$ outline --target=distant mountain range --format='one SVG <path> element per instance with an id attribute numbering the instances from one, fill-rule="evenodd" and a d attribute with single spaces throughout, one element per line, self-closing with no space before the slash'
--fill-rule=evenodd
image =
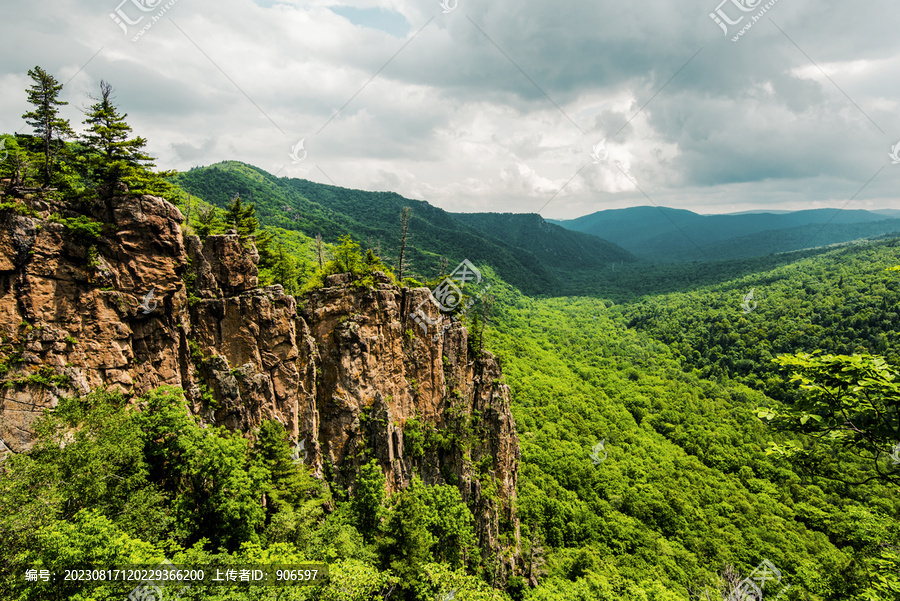
<path id="1" fill-rule="evenodd" d="M 413 211 L 407 255 L 411 267 L 405 273 L 431 279 L 438 275 L 439 257 L 446 257 L 452 268 L 464 259 L 492 266 L 501 278 L 528 294 L 565 294 L 576 280 L 595 277 L 596 273 L 609 264 L 635 262 L 635 257 L 619 246 L 591 235 L 570 230 L 547 222 L 537 214 L 452 214 L 423 201 L 407 199 L 393 192 L 371 192 L 321 184 L 302 179 L 278 178 L 258 168 L 235 161 L 228 161 L 195 169 L 177 174 L 175 181 L 182 189 L 221 209 L 239 192 L 244 201 L 255 203 L 260 224 L 297 231 L 311 237 L 321 233 L 326 242 L 336 242 L 341 235 L 348 234 L 365 245 L 377 246 L 390 265 L 398 258 L 400 211 L 408 205 Z"/>
<path id="2" fill-rule="evenodd" d="M 749 212 L 719 215 L 702 215 L 686 210 L 658 207 L 642 206 L 623 209 L 606 210 L 571 220 L 547 220 L 568 229 L 593 235 L 618 245 L 640 258 L 669 262 L 739 259 L 817 247 L 900 232 L 900 211 L 889 209 L 875 211 L 857 210 L 817 209 L 786 212 Z"/>
<path id="3" fill-rule="evenodd" d="M 754 258 L 900 232 L 900 210 L 887 209 L 878 211 L 821 209 L 787 212 L 749 212 L 720 215 L 703 215 L 685 210 L 644 206 L 603 211 L 566 221 L 545 220 L 538 214 L 491 213 L 449 213 L 424 201 L 407 199 L 393 192 L 372 192 L 342 188 L 299 179 L 277 177 L 262 170 L 233 160 L 177 174 L 175 182 L 185 190 L 220 208 L 225 206 L 236 193 L 256 205 L 260 224 L 290 230 L 312 237 L 320 233 L 328 243 L 347 233 L 366 246 L 378 248 L 389 264 L 396 264 L 399 235 L 399 214 L 406 205 L 413 209 L 407 257 L 410 265 L 405 274 L 432 279 L 438 274 L 440 256 L 447 259 L 451 268 L 464 259 L 492 266 L 500 277 L 527 294 L 552 295 L 591 293 L 606 289 L 617 267 L 643 269 L 639 261 L 667 262 L 719 261 Z"/>

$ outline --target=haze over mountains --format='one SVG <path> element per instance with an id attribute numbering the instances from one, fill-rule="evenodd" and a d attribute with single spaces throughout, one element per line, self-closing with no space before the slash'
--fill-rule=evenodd
<path id="1" fill-rule="evenodd" d="M 900 211 L 889 209 L 875 211 L 855 210 L 817 209 L 788 212 L 747 212 L 717 215 L 701 215 L 691 211 L 664 207 L 642 206 L 601 211 L 572 220 L 550 221 L 571 230 L 588 233 L 619 245 L 640 258 L 662 261 L 704 261 L 747 258 L 847 242 L 863 238 L 876 237 L 900 231 Z"/>

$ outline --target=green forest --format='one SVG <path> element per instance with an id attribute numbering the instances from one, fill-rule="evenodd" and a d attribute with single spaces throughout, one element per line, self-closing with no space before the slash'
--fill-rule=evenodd
<path id="1" fill-rule="evenodd" d="M 141 599 L 122 582 L 24 582 L 21 575 L 29 566 L 53 571 L 114 565 L 239 566 L 300 563 L 321 565 L 328 578 L 311 586 L 165 586 L 167 600 L 452 601 L 737 601 L 735 590 L 765 562 L 779 573 L 762 580 L 764 599 L 792 601 L 897 601 L 900 597 L 900 345 L 897 328 L 900 299 L 900 238 L 892 236 L 783 254 L 705 263 L 662 264 L 639 260 L 614 245 L 548 229 L 547 245 L 562 239 L 567 253 L 548 260 L 521 229 L 512 240 L 417 200 L 281 178 L 235 161 L 181 173 L 157 172 L 104 81 L 78 136 L 59 114 L 61 84 L 38 67 L 28 96 L 35 109 L 24 116 L 33 133 L 2 136 L 9 155 L 0 165 L 3 215 L 29 213 L 15 191 L 63 199 L 72 212 L 53 217 L 90 244 L 109 225 L 87 216 L 84 207 L 124 194 L 154 194 L 168 199 L 184 214 L 183 235 L 208 236 L 232 229 L 259 251 L 260 286 L 278 284 L 301 301 L 331 274 L 351 272 L 367 287 L 374 272 L 386 272 L 399 287 L 433 286 L 450 266 L 468 257 L 491 284 L 492 304 L 477 303 L 468 314 L 473 356 L 490 351 L 502 365 L 521 446 L 516 510 L 521 523 L 521 573 L 501 583 L 495 561 L 476 545 L 473 514 L 454 485 L 428 486 L 415 477 L 410 487 L 386 497 L 384 477 L 375 463 L 365 464 L 351 490 L 317 478 L 295 458 L 282 425 L 270 420 L 248 436 L 202 423 L 189 411 L 182 390 L 165 386 L 137 399 L 104 390 L 66 399 L 40 420 L 35 449 L 0 462 L 0 598 L 13 601 Z M 606 253 L 589 270 L 578 253 Z"/>

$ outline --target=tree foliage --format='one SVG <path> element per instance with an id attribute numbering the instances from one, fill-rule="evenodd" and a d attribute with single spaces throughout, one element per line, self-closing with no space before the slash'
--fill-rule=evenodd
<path id="1" fill-rule="evenodd" d="M 259 227 L 259 222 L 256 216 L 256 211 L 255 207 L 252 203 L 244 204 L 239 194 L 234 196 L 226 208 L 224 218 L 225 223 L 233 227 L 241 238 L 246 238 L 254 235 Z"/>
<path id="2" fill-rule="evenodd" d="M 108 83 L 102 80 L 99 85 L 100 96 L 91 98 L 94 102 L 86 114 L 85 123 L 87 130 L 83 138 L 87 153 L 87 167 L 89 175 L 95 184 L 112 193 L 116 184 L 123 182 L 131 188 L 137 188 L 146 182 L 146 168 L 153 166 L 151 157 L 142 150 L 147 144 L 147 139 L 139 137 L 130 138 L 132 128 L 126 121 L 127 114 L 121 114 L 113 102 L 113 87 Z"/>
<path id="3" fill-rule="evenodd" d="M 60 116 L 58 107 L 69 104 L 59 98 L 63 87 L 55 78 L 41 67 L 37 66 L 27 72 L 33 83 L 27 93 L 29 103 L 33 105 L 33 110 L 26 112 L 22 117 L 33 128 L 35 136 L 40 140 L 42 147 L 42 175 L 44 187 L 53 184 L 53 175 L 58 153 L 64 148 L 63 139 L 75 136 L 68 120 Z"/>
<path id="4" fill-rule="evenodd" d="M 851 452 L 864 460 L 872 473 L 865 479 L 879 479 L 885 482 L 900 482 L 900 460 L 892 463 L 891 456 L 900 445 L 900 389 L 896 373 L 883 358 L 866 355 L 823 355 L 819 353 L 799 353 L 777 358 L 776 362 L 791 372 L 791 380 L 804 391 L 795 402 L 760 409 L 758 415 L 781 430 L 806 434 L 812 442 L 808 449 L 789 442 L 782 447 L 773 444 L 774 450 L 788 454 L 798 460 L 818 466 L 828 477 L 843 481 L 847 478 L 847 464 L 838 454 Z"/>

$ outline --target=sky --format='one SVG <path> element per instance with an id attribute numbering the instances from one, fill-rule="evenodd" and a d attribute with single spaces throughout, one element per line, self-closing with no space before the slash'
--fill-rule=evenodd
<path id="1" fill-rule="evenodd" d="M 455 212 L 539 213 L 546 218 L 568 219 L 606 209 L 634 206 L 669 206 L 705 213 L 822 208 L 899 209 L 900 159 L 900 11 L 888 0 L 853 3 L 830 0 L 640 0 L 632 2 L 565 0 L 362 0 L 336 3 L 329 0 L 47 0 L 33 2 L 0 1 L 0 133 L 30 133 L 21 116 L 27 109 L 28 70 L 39 64 L 65 85 L 63 114 L 81 132 L 84 111 L 103 79 L 115 88 L 115 101 L 160 167 L 181 170 L 236 159 L 278 175 L 363 190 L 392 191 Z"/>

